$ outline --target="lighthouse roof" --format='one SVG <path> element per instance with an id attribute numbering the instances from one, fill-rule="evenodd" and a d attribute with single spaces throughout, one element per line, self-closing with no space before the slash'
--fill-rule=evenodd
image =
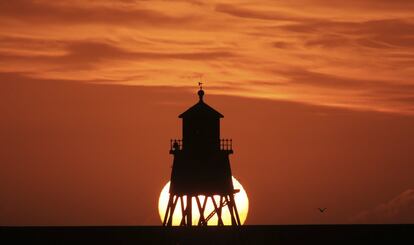
<path id="1" fill-rule="evenodd" d="M 207 104 L 203 101 L 204 92 L 201 88 L 198 92 L 199 98 L 199 102 L 194 105 L 181 114 L 180 113 L 179 118 L 196 117 L 212 117 L 223 118 L 224 116 L 213 108 Z"/>

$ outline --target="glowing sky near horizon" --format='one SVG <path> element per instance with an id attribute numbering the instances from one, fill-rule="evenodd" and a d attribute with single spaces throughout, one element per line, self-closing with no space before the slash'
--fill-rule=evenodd
<path id="1" fill-rule="evenodd" d="M 103 1 L 72 1 L 16 0 L 0 2 L 0 72 L 16 74 L 39 79 L 50 79 L 151 86 L 181 86 L 193 88 L 201 75 L 210 93 L 294 101 L 304 103 L 410 114 L 414 113 L 414 55 L 414 1 L 360 0 L 341 1 L 337 0 L 247 1 L 201 1 L 196 0 L 162 1 L 107 0 Z"/>

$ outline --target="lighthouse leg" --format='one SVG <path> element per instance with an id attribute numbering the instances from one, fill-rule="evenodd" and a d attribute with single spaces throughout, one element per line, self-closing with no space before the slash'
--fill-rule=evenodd
<path id="1" fill-rule="evenodd" d="M 230 201 L 228 196 L 225 196 L 225 199 L 228 204 L 227 206 L 228 206 L 229 211 L 231 219 L 231 223 L 232 225 L 236 225 L 236 219 L 235 219 L 232 205 L 231 200 Z"/>
<path id="2" fill-rule="evenodd" d="M 211 196 L 211 200 L 212 200 L 215 211 L 215 214 L 216 212 L 218 218 L 218 222 L 217 224 L 218 226 L 222 226 L 223 224 L 222 218 L 221 216 L 221 212 L 220 212 L 218 207 L 215 201 L 214 196 Z"/>
<path id="3" fill-rule="evenodd" d="M 219 221 L 220 219 L 219 225 L 224 225 L 222 218 L 222 214 L 223 200 L 223 196 L 220 196 L 220 200 L 218 208 L 218 212 L 217 213 L 220 218 Z"/>
<path id="4" fill-rule="evenodd" d="M 167 222 L 167 226 L 172 226 L 172 222 L 173 216 L 175 209 L 178 199 L 178 196 L 173 195 L 171 196 L 172 198 L 172 202 L 167 209 L 167 212 L 169 208 L 169 215 L 166 217 L 168 217 Z"/>
<path id="5" fill-rule="evenodd" d="M 182 214 L 182 218 L 180 224 L 180 226 L 186 226 L 186 208 L 184 207 L 184 203 L 183 196 L 180 196 L 181 210 Z"/>
<path id="6" fill-rule="evenodd" d="M 205 207 L 207 199 L 207 197 L 204 197 L 203 205 L 201 205 L 201 203 L 199 199 L 199 196 L 195 196 L 196 201 L 198 208 L 200 216 L 198 223 L 198 226 L 206 225 L 204 214 Z"/>
<path id="7" fill-rule="evenodd" d="M 169 215 L 173 202 L 173 195 L 170 194 L 169 199 L 168 205 L 164 216 L 163 222 L 163 226 L 166 226 L 168 217 L 169 217 Z"/>
<path id="8" fill-rule="evenodd" d="M 187 226 L 192 226 L 192 196 L 188 195 L 187 196 L 187 205 L 186 209 L 187 221 Z"/>
<path id="9" fill-rule="evenodd" d="M 241 224 L 237 208 L 234 198 L 234 195 L 230 195 L 229 198 L 230 196 L 230 200 L 232 204 L 232 206 L 234 210 L 235 215 L 237 223 L 237 225 L 241 225 Z"/>

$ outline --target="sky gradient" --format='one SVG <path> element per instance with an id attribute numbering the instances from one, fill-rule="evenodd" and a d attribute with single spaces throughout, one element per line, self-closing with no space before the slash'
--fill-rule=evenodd
<path id="1" fill-rule="evenodd" d="M 169 139 L 181 137 L 180 120 L 176 117 L 197 101 L 196 90 L 199 79 L 205 82 L 206 102 L 224 114 L 222 133 L 224 138 L 233 138 L 235 152 L 231 160 L 234 175 L 246 189 L 251 204 L 247 224 L 341 223 L 376 222 L 383 223 L 414 222 L 414 116 L 414 2 L 410 0 L 366 0 L 216 1 L 135 1 L 131 0 L 75 1 L 14 0 L 0 2 L 0 198 L 0 225 L 83 225 L 92 224 L 158 225 L 157 202 L 160 191 L 169 178 L 172 159 L 168 153 Z M 317 211 L 317 207 L 327 207 L 327 213 L 322 215 Z"/>

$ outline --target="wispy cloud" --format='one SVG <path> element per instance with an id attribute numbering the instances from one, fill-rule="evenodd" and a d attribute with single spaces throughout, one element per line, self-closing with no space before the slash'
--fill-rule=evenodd
<path id="1" fill-rule="evenodd" d="M 250 9 L 248 8 L 238 7 L 238 5 L 226 4 L 217 4 L 214 9 L 218 12 L 225 13 L 237 17 L 252 19 L 266 20 L 277 21 L 307 21 L 311 19 L 293 15 L 292 14 L 274 11 L 256 10 Z"/>
<path id="2" fill-rule="evenodd" d="M 230 2 L 226 1 L 113 1 L 45 1 L 17 0 L 0 2 L 0 19 L 4 24 L 0 26 L 0 72 L 34 72 L 39 77 L 63 79 L 85 76 L 85 80 L 105 79 L 146 86 L 159 85 L 188 86 L 193 79 L 186 78 L 192 74 L 202 74 L 216 93 L 275 99 L 287 99 L 299 102 L 409 113 L 414 113 L 410 94 L 414 93 L 411 78 L 414 74 L 413 68 L 414 16 L 406 11 L 413 3 L 409 1 L 358 1 L 296 0 L 287 2 L 259 1 Z M 231 87 L 221 81 L 235 82 Z"/>
<path id="3" fill-rule="evenodd" d="M 21 22 L 25 22 L 53 25 L 78 24 L 89 24 L 98 23 L 108 25 L 115 24 L 119 25 L 132 24 L 141 24 L 157 26 L 170 26 L 194 22 L 198 19 L 190 14 L 185 16 L 176 16 L 167 14 L 163 12 L 147 8 L 143 8 L 136 6 L 131 8 L 131 5 L 124 5 L 113 2 L 109 5 L 98 5 L 87 1 L 61 2 L 60 3 L 47 1 L 17 0 L 15 1 L 2 1 L 0 4 L 0 13 L 2 19 L 11 19 Z"/>
<path id="4" fill-rule="evenodd" d="M 414 189 L 408 189 L 398 195 L 388 202 L 379 205 L 371 210 L 364 211 L 351 218 L 351 222 L 362 223 L 414 223 Z"/>

